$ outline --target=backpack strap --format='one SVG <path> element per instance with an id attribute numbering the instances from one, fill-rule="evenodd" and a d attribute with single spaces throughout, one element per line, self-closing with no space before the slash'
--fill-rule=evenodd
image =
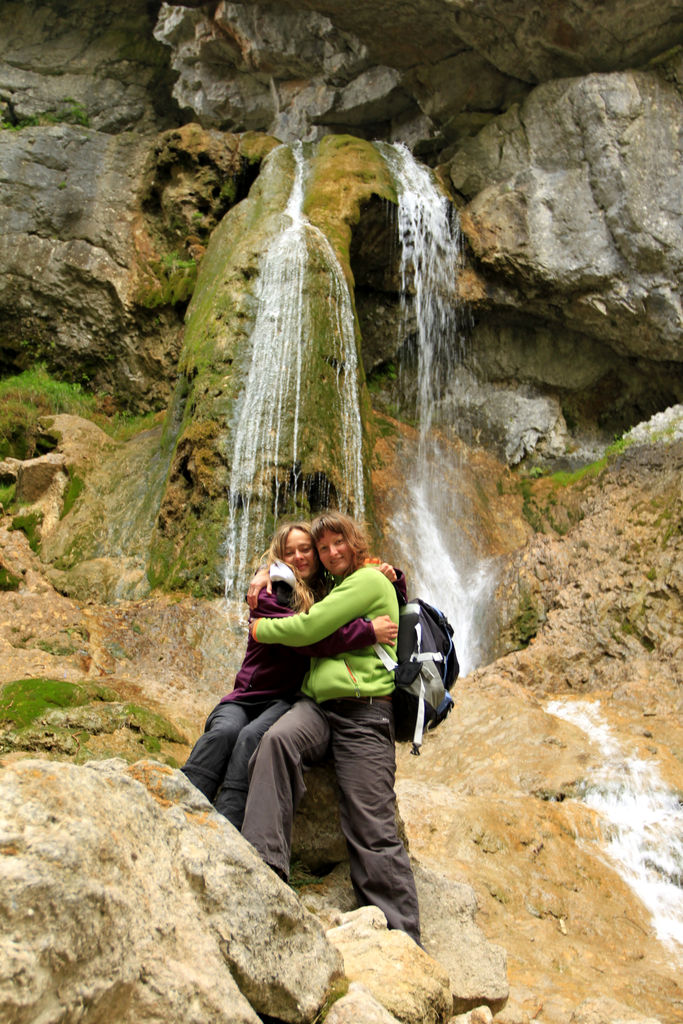
<path id="1" fill-rule="evenodd" d="M 382 645 L 376 642 L 373 646 L 373 648 L 385 667 L 390 672 L 394 672 L 398 666 L 397 662 L 393 660 L 389 654 Z"/>
<path id="2" fill-rule="evenodd" d="M 418 701 L 416 721 L 412 743 L 411 754 L 419 757 L 424 731 L 425 709 L 425 701 L 424 696 L 425 692 L 423 679 L 420 682 L 420 693 Z M 388 653 L 379 643 L 374 643 L 373 648 L 387 670 L 393 672 L 398 667 L 398 663 L 394 661 Z M 411 658 L 411 660 L 426 660 L 432 656 L 424 655 Z"/>
<path id="3" fill-rule="evenodd" d="M 420 756 L 420 748 L 422 743 L 424 728 L 425 709 L 424 688 L 424 683 L 421 678 L 420 685 L 420 696 L 418 700 L 418 706 L 417 715 L 411 750 L 411 754 L 415 756 Z"/>

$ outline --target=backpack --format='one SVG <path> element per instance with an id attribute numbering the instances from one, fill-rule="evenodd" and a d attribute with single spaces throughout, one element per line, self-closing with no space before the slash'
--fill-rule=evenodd
<path id="1" fill-rule="evenodd" d="M 419 598 L 415 598 L 400 609 L 397 645 L 397 661 L 393 660 L 386 650 L 378 643 L 373 647 L 388 671 L 393 671 L 396 688 L 393 695 L 394 715 L 397 740 L 412 739 L 412 754 L 419 756 L 424 728 L 434 728 L 447 717 L 454 703 L 449 691 L 459 676 L 459 666 L 452 638 L 454 629 L 440 610 Z"/>

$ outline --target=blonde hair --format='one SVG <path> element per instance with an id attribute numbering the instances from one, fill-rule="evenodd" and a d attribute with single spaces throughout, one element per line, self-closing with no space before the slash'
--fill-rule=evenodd
<path id="1" fill-rule="evenodd" d="M 326 594 L 327 590 L 324 578 L 324 571 L 319 561 L 311 528 L 308 523 L 302 522 L 284 523 L 277 528 L 265 557 L 268 567 L 277 561 L 286 562 L 285 552 L 289 536 L 293 530 L 299 530 L 310 538 L 317 564 L 316 572 L 311 580 L 304 581 L 295 568 L 290 566 L 294 572 L 295 580 L 291 605 L 295 612 L 308 611 L 315 601 L 319 600 Z"/>
<path id="2" fill-rule="evenodd" d="M 348 516 L 338 511 L 328 511 L 317 516 L 311 524 L 310 531 L 316 545 L 326 531 L 342 535 L 353 553 L 353 571 L 359 568 L 369 556 L 369 542 L 364 526 L 358 523 Z"/>

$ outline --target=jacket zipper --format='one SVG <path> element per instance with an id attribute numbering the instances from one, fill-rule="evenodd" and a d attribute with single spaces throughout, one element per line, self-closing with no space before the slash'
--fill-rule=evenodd
<path id="1" fill-rule="evenodd" d="M 355 689 L 355 696 L 358 697 L 360 696 L 360 692 L 358 684 L 356 679 L 350 667 L 346 661 L 343 661 L 351 678 L 353 682 Z"/>

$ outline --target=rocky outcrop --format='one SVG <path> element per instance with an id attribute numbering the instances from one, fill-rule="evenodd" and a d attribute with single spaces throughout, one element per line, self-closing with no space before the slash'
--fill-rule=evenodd
<path id="1" fill-rule="evenodd" d="M 408 1024 L 436 1024 L 451 1015 L 452 1004 L 448 974 L 440 965 L 416 946 L 407 935 L 399 931 L 387 931 L 384 915 L 376 907 L 364 907 L 347 915 L 339 925 L 327 931 L 327 939 L 342 953 L 345 973 L 349 979 L 362 985 L 372 993 L 376 1000 L 398 1019 Z"/>
<path id="2" fill-rule="evenodd" d="M 0 1003 L 7 1013 L 32 1013 L 59 997 L 63 1009 L 87 1003 L 86 1019 L 94 1019 L 103 1004 L 122 1021 L 144 1006 L 149 1019 L 184 1020 L 258 1021 L 261 1014 L 297 1024 L 312 1021 L 326 999 L 344 991 L 350 981 L 362 984 L 386 1012 L 407 1024 L 440 1024 L 452 1015 L 454 1002 L 447 970 L 403 933 L 387 930 L 385 917 L 374 907 L 337 915 L 327 932 L 239 835 L 180 773 L 154 762 L 139 761 L 131 765 L 120 759 L 86 763 L 84 767 L 30 760 L 2 768 L 0 807 L 4 882 L 0 905 L 5 945 L 0 972 Z M 489 994 L 476 989 L 475 1002 L 481 1004 Z M 461 948 L 463 964 L 476 959 Z M 505 997 L 504 969 L 498 986 Z"/>
<path id="3" fill-rule="evenodd" d="M 150 1020 L 240 1021 L 257 1024 L 261 1013 L 294 1023 L 312 1020 L 343 971 L 341 957 L 326 940 L 321 926 L 231 827 L 180 774 L 153 763 L 100 762 L 84 767 L 29 761 L 2 770 L 1 825 L 4 882 L 2 887 L 3 951 L 0 972 L 0 1002 L 6 1016 L 31 1015 L 59 1002 L 62 1013 L 85 1012 L 93 1020 L 104 1006 L 119 1021 L 137 1019 L 142 1011 Z"/>
<path id="4" fill-rule="evenodd" d="M 480 127 L 492 114 L 521 99 L 531 85 L 558 77 L 640 65 L 676 45 L 682 36 L 672 4 L 663 6 L 644 0 L 635 10 L 623 0 L 613 0 L 596 10 L 581 8 L 545 12 L 522 0 L 505 6 L 467 2 L 448 6 L 429 0 L 403 7 L 388 0 L 354 9 L 333 0 L 292 0 L 286 6 L 257 3 L 168 3 L 162 5 L 155 35 L 173 50 L 172 63 L 178 75 L 173 92 L 180 106 L 191 110 L 204 124 L 234 130 L 257 127 L 290 142 L 293 138 L 319 138 L 328 127 L 366 137 L 396 138 L 432 152 Z"/>
<path id="5" fill-rule="evenodd" d="M 683 251 L 680 196 L 675 168 L 680 164 L 680 141 L 674 127 L 680 119 L 681 99 L 675 83 L 654 72 L 647 74 L 596 75 L 553 82 L 537 88 L 519 108 L 515 107 L 462 146 L 449 166 L 453 184 L 469 201 L 462 213 L 463 227 L 488 285 L 487 314 L 473 332 L 472 345 L 480 372 L 490 380 L 533 382 L 555 391 L 567 412 L 617 427 L 629 424 L 629 407 L 649 402 L 648 414 L 680 400 L 679 374 L 673 368 L 680 364 L 681 298 L 678 286 Z M 647 398 L 637 382 L 645 360 L 648 365 Z M 560 331 L 562 344 L 550 344 L 551 335 Z"/>
<path id="6" fill-rule="evenodd" d="M 155 5 L 133 0 L 123 0 L 114 7 L 102 0 L 84 5 L 56 5 L 38 0 L 29 4 L 13 2 L 3 5 L 0 41 L 0 107 L 3 123 L 11 125 L 64 122 L 91 126 L 95 131 L 113 134 L 134 130 L 155 130 L 176 123 L 177 111 L 170 94 L 172 79 L 166 52 L 154 43 L 152 32 L 156 15 Z"/>
<path id="7" fill-rule="evenodd" d="M 405 9 L 388 1 L 351 11 L 338 3 L 234 4 L 89 5 L 72 32 L 69 19 L 38 1 L 28 5 L 4 5 L 1 24 L 0 93 L 7 129 L 0 136 L 0 174 L 8 225 L 0 245 L 0 349 L 7 367 L 20 370 L 39 357 L 55 372 L 110 393 L 119 407 L 160 408 L 168 402 L 176 380 L 183 318 L 210 235 L 228 209 L 246 194 L 263 155 L 227 132 L 258 128 L 286 141 L 346 132 L 365 138 L 401 139 L 443 169 L 461 199 L 472 264 L 460 289 L 475 314 L 467 367 L 450 388 L 446 418 L 471 416 L 480 438 L 512 464 L 535 452 L 546 462 L 576 452 L 578 459 L 640 420 L 680 399 L 680 201 L 674 173 L 680 159 L 676 130 L 680 115 L 680 25 L 669 5 L 613 0 L 599 8 L 542 12 L 521 0 L 504 7 L 465 2 L 446 8 L 429 0 Z M 378 287 L 356 259 L 358 312 L 368 370 L 390 366 L 397 358 L 395 274 Z M 369 202 L 353 232 L 356 255 L 368 248 L 377 224 Z M 380 257 L 390 263 L 396 237 L 385 222 Z"/>
<path id="8" fill-rule="evenodd" d="M 457 683 L 454 712 L 426 741 L 420 758 L 410 757 L 409 745 L 398 745 L 398 808 L 416 871 L 426 951 L 447 970 L 461 1024 L 521 1024 L 540 1015 L 551 1024 L 575 1020 L 676 1021 L 682 997 L 676 947 L 658 937 L 652 914 L 605 851 L 602 817 L 582 801 L 604 759 L 604 749 L 580 729 L 549 711 L 549 701 L 590 701 L 621 746 L 621 768 L 635 755 L 660 775 L 662 785 L 674 794 L 681 790 L 680 663 L 680 453 L 674 414 L 634 431 L 635 445 L 613 458 L 600 475 L 585 474 L 568 486 L 549 479 L 530 480 L 527 497 L 516 490 L 515 476 L 479 458 L 473 482 L 492 496 L 482 528 L 500 555 L 513 540 L 526 557 L 510 557 L 509 613 L 518 649 Z M 0 696 L 3 714 L 24 712 L 29 695 L 17 681 L 48 676 L 60 708 L 30 705 L 35 713 L 34 746 L 3 748 L 3 777 L 28 752 L 70 760 L 121 755 L 134 762 L 149 754 L 172 765 L 181 765 L 215 701 L 229 688 L 246 640 L 239 609 L 223 602 L 159 596 L 109 605 L 82 603 L 55 593 L 25 536 L 5 515 L 0 533 L 0 569 L 8 568 L 17 587 L 0 590 L 0 682 L 14 687 Z M 341 845 L 320 810 L 337 800 L 332 787 L 311 788 L 314 812 L 303 815 L 298 851 L 310 866 L 317 814 L 326 863 L 293 875 L 302 903 L 330 929 L 356 908 Z M 189 742 L 167 739 L 160 722 L 120 714 L 133 701 L 174 723 Z M 528 586 L 535 613 L 513 600 L 513 582 Z M 545 533 L 533 538 L 521 505 L 544 523 Z M 190 815 L 190 830 L 211 828 L 212 812 L 203 803 L 204 826 Z M 157 812 L 173 816 L 189 799 L 185 788 L 174 806 Z M 108 773 L 107 800 L 126 772 Z M 376 996 L 362 996 L 381 1022 Z M 78 837 L 90 818 L 79 809 Z M 137 817 L 135 852 L 142 858 Z M 107 714 L 115 727 L 101 732 Z M 3 872 L 15 861 L 5 852 Z"/>

